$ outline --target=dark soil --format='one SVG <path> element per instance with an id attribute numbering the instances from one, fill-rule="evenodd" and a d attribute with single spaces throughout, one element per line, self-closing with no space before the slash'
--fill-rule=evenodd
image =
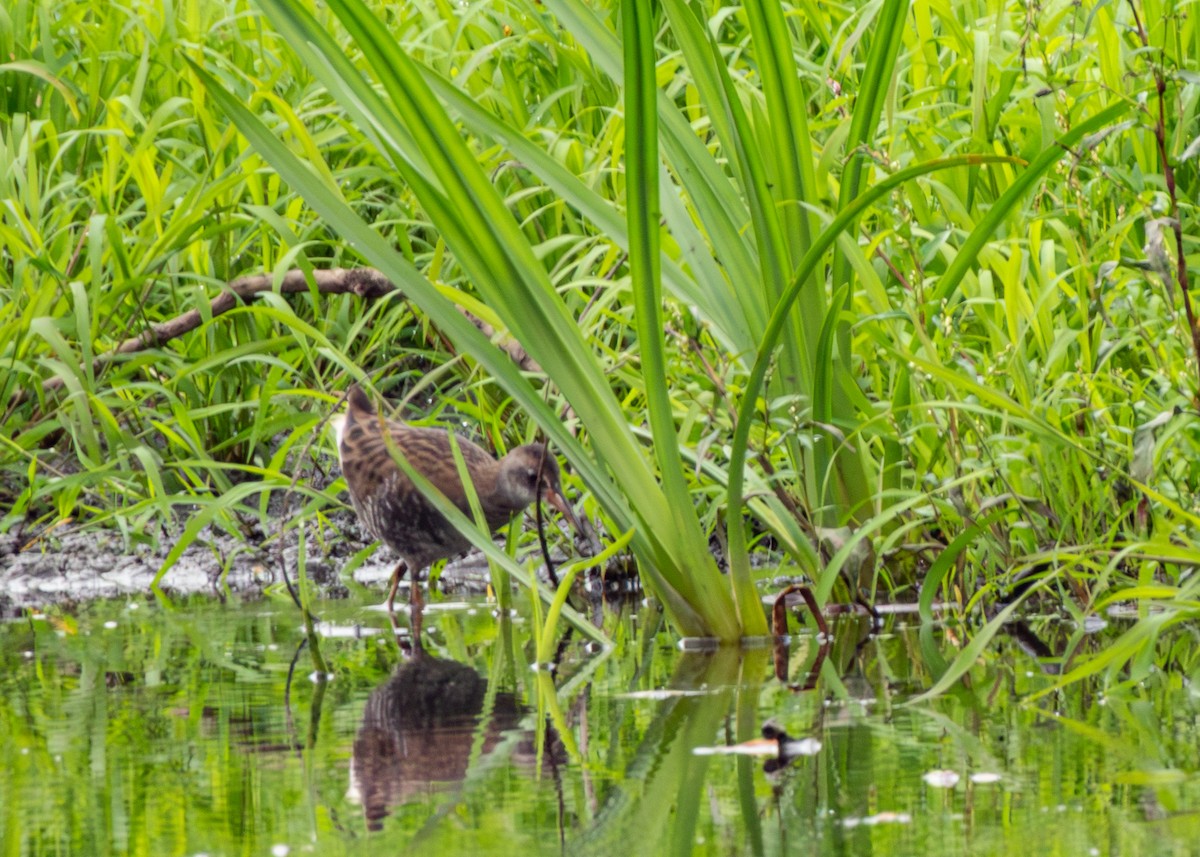
<path id="1" fill-rule="evenodd" d="M 0 616 L 10 616 L 24 609 L 146 593 L 174 544 L 163 540 L 158 546 L 129 545 L 114 531 L 80 528 L 29 540 L 10 534 L 0 534 Z M 219 598 L 231 593 L 252 597 L 283 581 L 283 567 L 293 584 L 297 577 L 298 531 L 293 528 L 269 538 L 254 530 L 242 538 L 210 530 L 190 545 L 167 571 L 159 585 L 165 593 L 183 595 L 207 593 Z M 307 528 L 306 573 L 322 598 L 346 597 L 349 582 L 378 588 L 381 601 L 396 561 L 388 549 L 380 547 L 356 565 L 355 559 L 370 547 L 351 512 L 335 514 L 331 520 L 339 529 L 327 529 L 318 539 L 315 526 Z M 442 591 L 463 594 L 485 592 L 490 576 L 484 556 L 475 552 L 447 563 L 438 582 Z"/>

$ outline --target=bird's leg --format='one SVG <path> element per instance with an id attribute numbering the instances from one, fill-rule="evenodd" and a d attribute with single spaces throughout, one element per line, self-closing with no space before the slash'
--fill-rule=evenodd
<path id="1" fill-rule="evenodd" d="M 421 636 L 423 624 L 423 601 L 419 586 L 417 572 L 412 575 L 410 594 L 410 627 L 414 655 L 419 656 L 423 651 Z"/>
<path id="2" fill-rule="evenodd" d="M 410 611 L 413 615 L 417 615 L 423 610 L 423 598 L 419 583 L 419 573 L 415 571 L 411 574 L 410 589 Z"/>
<path id="3" fill-rule="evenodd" d="M 400 582 L 408 568 L 407 562 L 402 559 L 397 564 L 393 572 L 390 583 L 390 587 L 386 603 L 387 609 L 390 616 L 394 616 L 394 600 Z"/>
<path id="4" fill-rule="evenodd" d="M 406 657 L 411 654 L 411 646 L 405 644 L 402 640 L 401 631 L 394 614 L 389 613 L 389 621 L 393 634 L 393 639 L 398 646 L 402 655 Z"/>

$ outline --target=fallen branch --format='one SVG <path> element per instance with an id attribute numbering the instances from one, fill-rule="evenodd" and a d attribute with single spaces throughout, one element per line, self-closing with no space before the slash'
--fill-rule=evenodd
<path id="1" fill-rule="evenodd" d="M 309 293 L 311 283 L 303 270 L 295 269 L 287 272 L 277 286 L 272 275 L 264 274 L 241 277 L 229 284 L 228 288 L 211 300 L 207 316 L 196 310 L 191 310 L 167 321 L 152 325 L 140 335 L 125 340 L 116 347 L 97 356 L 91 365 L 95 374 L 119 357 L 156 347 L 198 328 L 209 318 L 214 318 L 267 292 L 286 294 Z M 312 282 L 320 294 L 354 294 L 364 299 L 375 300 L 400 290 L 376 268 L 333 269 L 312 270 Z M 517 341 L 509 339 L 497 343 L 523 371 L 540 372 L 541 368 Z M 459 311 L 489 338 L 495 337 L 495 328 L 459 306 Z M 42 381 L 42 392 L 49 392 L 62 387 L 65 383 L 61 375 Z M 17 389 L 10 399 L 9 408 L 15 407 L 25 401 L 30 394 L 27 389 Z"/>

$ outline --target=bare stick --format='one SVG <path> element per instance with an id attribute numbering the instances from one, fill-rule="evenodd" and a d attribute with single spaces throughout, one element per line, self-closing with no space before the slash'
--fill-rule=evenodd
<path id="1" fill-rule="evenodd" d="M 233 281 L 226 289 L 210 301 L 207 317 L 214 318 L 269 291 L 285 294 L 306 293 L 310 291 L 309 279 L 303 270 L 294 269 L 287 272 L 276 287 L 274 277 L 268 274 L 245 276 Z M 398 291 L 398 287 L 375 268 L 333 268 L 312 270 L 312 282 L 320 294 L 354 294 L 369 300 L 377 299 Z M 198 310 L 191 310 L 164 322 L 152 325 L 140 335 L 126 339 L 116 347 L 93 359 L 93 372 L 98 372 L 121 356 L 156 347 L 196 329 L 204 323 L 206 316 Z M 515 340 L 509 339 L 498 343 L 522 370 L 541 373 L 541 368 Z M 495 335 L 495 328 L 460 307 L 459 311 L 490 339 Z M 43 393 L 63 387 L 64 381 L 60 375 L 42 381 Z M 16 407 L 28 398 L 29 390 L 17 389 L 10 398 L 9 407 Z"/>

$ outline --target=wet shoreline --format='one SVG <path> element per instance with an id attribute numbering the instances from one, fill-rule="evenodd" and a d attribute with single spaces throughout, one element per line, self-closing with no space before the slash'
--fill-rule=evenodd
<path id="1" fill-rule="evenodd" d="M 27 608 L 149 594 L 152 582 L 171 550 L 171 545 L 127 547 L 118 532 L 95 529 L 80 529 L 30 541 L 8 534 L 0 535 L 0 615 L 8 616 Z M 264 540 L 259 546 L 224 534 L 212 534 L 189 545 L 163 576 L 159 587 L 168 595 L 208 594 L 218 598 L 230 593 L 253 597 L 284 581 L 280 564 L 286 564 L 288 578 L 295 582 L 297 572 L 298 540 L 292 530 L 281 553 L 276 543 Z M 327 533 L 321 542 L 309 535 L 305 555 L 307 576 L 322 598 L 345 598 L 349 582 L 379 589 L 381 599 L 396 561 L 382 546 L 355 567 L 346 579 L 342 570 L 372 544 L 349 533 Z M 483 556 L 475 552 L 448 563 L 438 583 L 444 591 L 466 594 L 486 591 L 489 573 Z"/>

